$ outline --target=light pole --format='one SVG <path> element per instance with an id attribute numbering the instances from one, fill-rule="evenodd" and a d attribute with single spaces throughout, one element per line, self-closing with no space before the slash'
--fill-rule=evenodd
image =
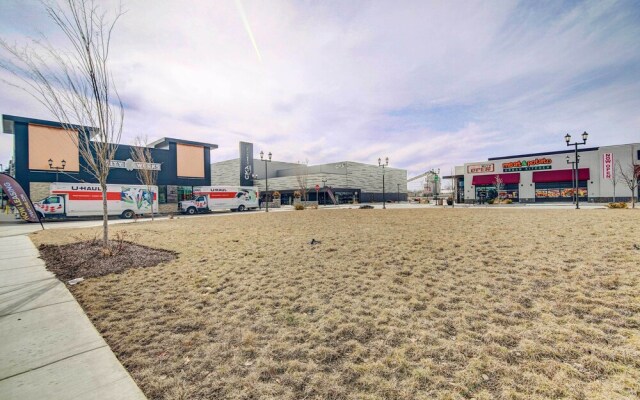
<path id="1" fill-rule="evenodd" d="M 48 160 L 49 168 L 51 169 L 55 169 L 56 171 L 56 184 L 58 181 L 58 174 L 60 170 L 64 170 L 64 169 L 66 165 L 66 161 L 63 159 L 61 162 L 61 167 L 55 166 L 54 168 L 53 164 L 53 160 L 51 159 Z"/>
<path id="2" fill-rule="evenodd" d="M 576 162 L 574 161 L 570 161 L 570 158 L 567 154 L 566 159 L 567 164 L 571 164 L 572 166 L 572 202 L 575 204 L 577 196 L 577 186 L 575 182 L 575 166 Z"/>
<path id="3" fill-rule="evenodd" d="M 323 188 L 323 205 L 326 205 L 326 184 L 327 180 L 326 178 L 322 178 Z"/>
<path id="4" fill-rule="evenodd" d="M 432 171 L 434 175 L 434 197 L 436 205 L 437 205 L 438 188 L 439 178 L 440 169 L 438 167 L 437 172 L 434 170 L 432 170 Z"/>
<path id="5" fill-rule="evenodd" d="M 261 160 L 264 161 L 265 165 L 265 192 L 266 208 L 266 212 L 270 211 L 269 210 L 269 200 L 268 181 L 268 173 L 267 162 L 271 162 L 272 154 L 270 151 L 268 154 L 268 159 L 264 159 L 264 153 L 262 150 L 260 153 Z"/>
<path id="6" fill-rule="evenodd" d="M 383 192 L 383 209 L 386 209 L 385 190 L 385 167 L 388 166 L 389 162 L 389 158 L 387 156 L 385 159 L 385 163 L 382 163 L 382 162 L 381 158 L 378 159 L 378 163 L 379 167 L 382 167 L 383 187 L 382 186 Z"/>
<path id="7" fill-rule="evenodd" d="M 570 133 L 565 135 L 565 139 L 567 146 L 574 146 L 575 150 L 575 167 L 574 171 L 576 186 L 576 209 L 579 209 L 579 175 L 578 171 L 579 165 L 578 149 L 578 145 L 585 145 L 588 137 L 588 134 L 585 130 L 582 135 L 583 142 L 578 142 L 570 143 L 571 137 Z"/>
<path id="8" fill-rule="evenodd" d="M 251 177 L 253 181 L 253 185 L 256 186 L 255 180 L 259 179 L 258 178 L 258 175 L 256 173 L 252 173 L 251 176 Z M 258 193 L 258 200 L 257 198 L 259 205 L 259 209 L 261 209 L 261 202 L 259 194 L 259 191 L 257 191 Z"/>

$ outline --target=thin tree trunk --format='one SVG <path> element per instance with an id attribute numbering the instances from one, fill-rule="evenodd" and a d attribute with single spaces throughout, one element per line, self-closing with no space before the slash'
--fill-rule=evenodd
<path id="1" fill-rule="evenodd" d="M 109 245 L 108 240 L 108 220 L 107 197 L 107 188 L 106 184 L 101 185 L 102 189 L 102 200 L 103 210 L 103 251 L 108 254 Z"/>

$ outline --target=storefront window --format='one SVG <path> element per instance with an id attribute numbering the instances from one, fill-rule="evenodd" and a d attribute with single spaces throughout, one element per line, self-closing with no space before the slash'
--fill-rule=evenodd
<path id="1" fill-rule="evenodd" d="M 505 184 L 499 192 L 494 185 L 476 185 L 476 199 L 484 198 L 486 200 L 491 200 L 499 197 L 501 200 L 510 199 L 513 201 L 518 201 L 519 197 L 519 190 L 517 182 L 516 184 Z"/>
<path id="2" fill-rule="evenodd" d="M 542 201 L 546 200 L 553 201 L 572 201 L 574 194 L 573 182 L 545 182 L 543 183 L 536 183 L 535 196 L 537 201 Z M 580 181 L 578 186 L 578 195 L 580 199 L 587 199 L 588 194 L 587 187 L 587 181 Z"/>
<path id="3" fill-rule="evenodd" d="M 191 200 L 193 197 L 193 187 L 191 186 L 178 186 L 177 189 L 177 201 Z"/>
<path id="4" fill-rule="evenodd" d="M 160 185 L 162 186 L 158 186 L 158 200 L 159 204 L 166 204 L 167 202 L 167 186 L 165 185 Z"/>

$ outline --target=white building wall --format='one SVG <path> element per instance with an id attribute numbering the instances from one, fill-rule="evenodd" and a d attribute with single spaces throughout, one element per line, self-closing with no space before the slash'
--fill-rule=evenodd
<path id="1" fill-rule="evenodd" d="M 334 163 L 304 167 L 299 164 L 278 162 L 273 161 L 267 164 L 269 179 L 269 191 L 280 190 L 300 190 L 297 176 L 307 169 L 307 187 L 309 191 L 315 191 L 315 185 L 323 187 L 322 179 L 327 179 L 326 185 L 338 189 L 344 188 L 359 189 L 364 195 L 361 201 L 368 201 L 366 193 L 382 194 L 382 178 L 383 168 L 375 165 L 352 162 Z M 234 159 L 211 164 L 212 185 L 239 185 L 240 159 Z M 385 192 L 395 196 L 386 198 L 396 198 L 398 190 L 402 196 L 407 194 L 407 170 L 385 167 Z M 264 169 L 264 162 L 254 159 L 254 170 L 260 179 L 255 180 L 255 185 L 261 190 L 265 190 Z"/>
<path id="2" fill-rule="evenodd" d="M 614 159 L 614 165 L 618 164 L 628 168 L 632 163 L 639 164 L 637 153 L 640 148 L 640 143 L 623 145 L 605 146 L 589 151 L 579 151 L 580 160 L 578 168 L 589 168 L 590 178 L 588 182 L 588 197 L 596 202 L 603 201 L 610 201 L 613 196 L 613 181 L 603 177 L 603 154 L 612 152 Z M 547 155 L 543 154 L 521 157 L 466 163 L 461 171 L 456 167 L 456 171 L 464 173 L 464 192 L 465 200 L 475 200 L 475 188 L 472 184 L 473 176 L 499 174 L 512 172 L 504 172 L 502 164 L 526 159 L 530 160 L 538 158 L 547 158 L 552 159 L 551 170 L 571 170 L 571 164 L 567 164 L 566 157 L 570 156 L 570 161 L 574 161 L 575 156 L 573 152 L 564 153 Z M 532 180 L 534 171 L 519 171 L 520 176 L 519 191 L 519 200 L 531 202 L 535 200 L 535 184 Z M 629 188 L 621 181 L 616 184 L 616 196 L 629 198 L 631 194 Z M 470 173 L 469 168 L 475 166 L 493 164 L 494 172 Z"/>

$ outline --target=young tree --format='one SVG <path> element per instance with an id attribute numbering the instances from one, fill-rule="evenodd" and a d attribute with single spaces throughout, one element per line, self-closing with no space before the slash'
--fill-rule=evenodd
<path id="1" fill-rule="evenodd" d="M 300 192 L 304 201 L 308 201 L 308 189 L 307 185 L 308 177 L 308 159 L 304 163 L 300 163 L 296 169 L 296 178 Z"/>
<path id="2" fill-rule="evenodd" d="M 52 2 L 43 3 L 50 18 L 63 33 L 70 45 L 70 50 L 55 47 L 45 38 L 32 40 L 32 46 L 19 47 L 0 39 L 0 47 L 6 54 L 0 66 L 14 75 L 22 84 L 8 83 L 27 92 L 43 105 L 68 132 L 75 132 L 70 135 L 76 143 L 79 153 L 83 160 L 83 166 L 92 177 L 96 179 L 102 190 L 103 205 L 103 254 L 110 254 L 108 238 L 107 177 L 122 133 L 124 110 L 110 72 L 109 63 L 111 36 L 115 25 L 122 13 L 119 8 L 111 18 L 92 0 L 65 0 L 62 6 Z M 79 132 L 72 122 L 90 128 Z"/>
<path id="3" fill-rule="evenodd" d="M 640 165 L 636 165 L 631 162 L 625 167 L 617 160 L 616 165 L 621 179 L 631 191 L 631 196 L 632 208 L 635 208 L 636 197 L 635 197 L 638 186 L 638 180 L 640 177 Z"/>
<path id="4" fill-rule="evenodd" d="M 621 180 L 620 174 L 618 172 L 616 167 L 614 165 L 614 167 L 611 172 L 611 179 L 613 187 L 613 201 L 615 204 L 616 200 L 616 187 L 617 185 Z"/>
<path id="5" fill-rule="evenodd" d="M 142 163 L 142 168 L 135 169 L 139 181 L 147 187 L 147 192 L 151 194 L 151 214 L 152 222 L 154 219 L 154 211 L 153 207 L 154 203 L 154 194 L 151 187 L 157 184 L 158 170 L 152 167 L 154 162 L 149 145 L 148 137 L 137 136 L 134 140 L 134 147 L 131 148 L 131 157 L 133 161 Z"/>

